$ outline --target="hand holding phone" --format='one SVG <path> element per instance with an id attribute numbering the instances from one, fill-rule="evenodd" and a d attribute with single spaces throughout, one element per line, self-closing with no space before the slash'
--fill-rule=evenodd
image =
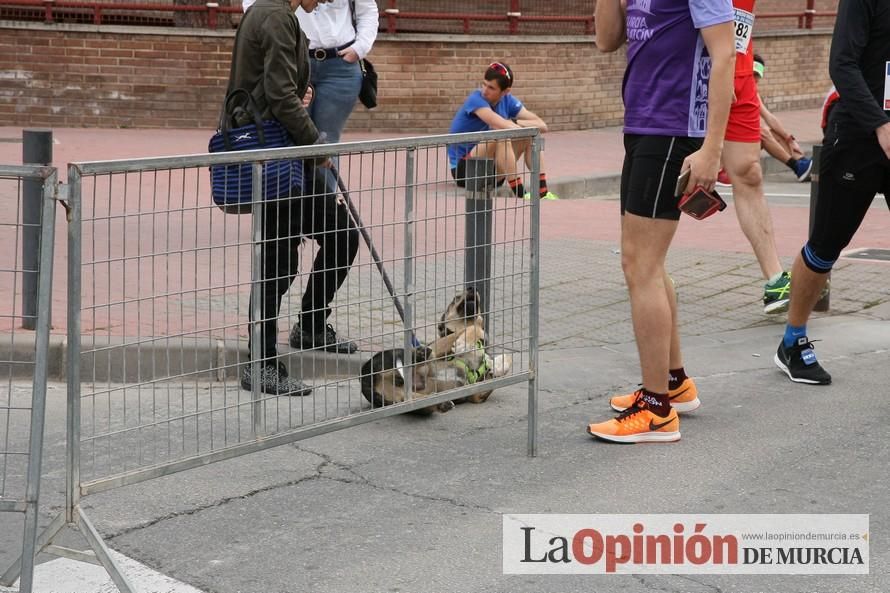
<path id="1" fill-rule="evenodd" d="M 675 189 L 675 197 L 679 197 L 683 196 L 686 192 L 686 188 L 688 184 L 691 173 L 691 168 L 687 169 L 679 175 Z"/>
<path id="2" fill-rule="evenodd" d="M 678 204 L 678 208 L 683 212 L 691 216 L 697 220 L 702 220 L 726 208 L 726 204 L 716 191 L 708 191 L 700 186 L 696 186 L 692 193 L 683 195 Z"/>

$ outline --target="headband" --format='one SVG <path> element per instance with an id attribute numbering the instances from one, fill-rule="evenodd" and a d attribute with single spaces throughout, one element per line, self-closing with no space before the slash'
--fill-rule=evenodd
<path id="1" fill-rule="evenodd" d="M 762 78 L 764 76 L 765 66 L 764 64 L 756 61 L 753 64 L 753 72 Z"/>

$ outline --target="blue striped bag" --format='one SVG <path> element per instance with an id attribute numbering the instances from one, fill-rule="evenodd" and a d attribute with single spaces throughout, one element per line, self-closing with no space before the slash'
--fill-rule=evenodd
<path id="1" fill-rule="evenodd" d="M 225 112 L 220 128 L 209 140 L 209 153 L 239 151 L 294 146 L 292 139 L 285 128 L 276 120 L 262 120 L 251 95 L 242 89 L 237 89 L 226 95 Z M 227 213 L 249 213 L 252 199 L 253 163 L 210 166 L 212 196 L 214 203 Z M 263 162 L 263 196 L 266 201 L 301 194 L 303 174 L 302 160 L 276 160 Z M 238 116 L 240 111 L 246 111 L 242 105 L 231 106 L 241 97 L 246 101 L 254 123 L 234 128 L 228 128 L 230 121 Z"/>

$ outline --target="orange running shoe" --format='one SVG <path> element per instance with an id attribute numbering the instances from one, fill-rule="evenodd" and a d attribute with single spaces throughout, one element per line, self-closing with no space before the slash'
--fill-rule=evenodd
<path id="1" fill-rule="evenodd" d="M 676 410 L 672 408 L 667 417 L 662 417 L 652 412 L 644 401 L 638 399 L 633 405 L 621 413 L 617 418 L 603 422 L 589 425 L 587 430 L 590 435 L 605 440 L 618 443 L 671 442 L 680 440 L 681 436 L 679 429 L 679 418 Z"/>
<path id="2" fill-rule="evenodd" d="M 697 396 L 697 388 L 692 379 L 687 377 L 677 389 L 669 390 L 668 394 L 672 408 L 679 413 L 685 413 L 693 411 L 700 407 L 701 403 Z M 610 405 L 613 410 L 620 412 L 624 411 L 632 406 L 636 400 L 638 391 L 631 394 L 615 396 L 610 399 Z"/>

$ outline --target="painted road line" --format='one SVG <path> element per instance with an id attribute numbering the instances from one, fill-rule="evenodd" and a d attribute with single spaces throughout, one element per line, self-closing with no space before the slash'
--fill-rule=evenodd
<path id="1" fill-rule="evenodd" d="M 33 593 L 117 593 L 117 589 L 110 578 L 101 566 L 85 563 L 63 558 L 58 558 L 35 566 Z M 198 589 L 166 576 L 122 554 L 112 551 L 112 554 L 126 577 L 139 593 L 204 593 Z M 0 593 L 18 593 L 18 583 L 12 588 L 0 587 Z"/>

